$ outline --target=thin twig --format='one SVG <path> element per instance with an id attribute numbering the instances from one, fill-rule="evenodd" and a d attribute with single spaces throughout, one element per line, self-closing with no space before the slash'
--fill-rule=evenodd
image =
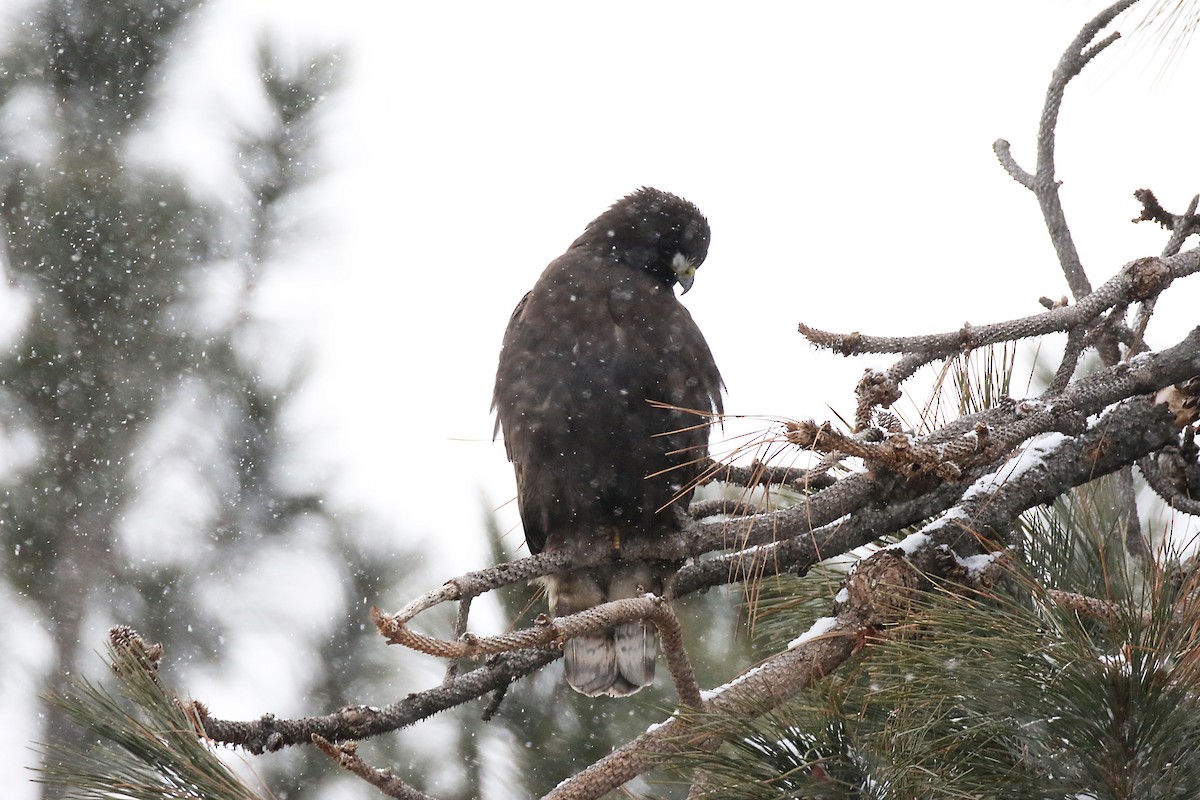
<path id="1" fill-rule="evenodd" d="M 1132 222 L 1154 221 L 1173 233 L 1163 249 L 1163 255 L 1173 255 L 1179 251 L 1187 237 L 1200 231 L 1200 219 L 1197 215 L 1197 208 L 1200 203 L 1200 195 L 1194 196 L 1184 214 L 1176 215 L 1169 212 L 1163 207 L 1152 190 L 1140 189 L 1134 192 L 1135 197 L 1141 202 L 1143 207 L 1138 217 L 1134 218 Z"/>
<path id="2" fill-rule="evenodd" d="M 1148 349 L 1144 338 L 1149 321 L 1156 307 L 1157 297 L 1151 297 L 1141 302 L 1132 329 L 1132 340 L 1127 345 L 1126 360 L 1127 360 Z"/>
<path id="3" fill-rule="evenodd" d="M 385 795 L 400 800 L 437 800 L 437 799 L 406 784 L 390 769 L 373 767 L 357 755 L 357 744 L 352 742 L 334 744 L 314 733 L 311 741 L 320 751 L 338 763 L 339 766 L 374 786 Z"/>
<path id="4" fill-rule="evenodd" d="M 747 466 L 722 463 L 711 459 L 709 464 L 703 471 L 704 477 L 700 485 L 714 481 L 739 485 L 748 488 L 770 485 L 783 485 L 801 491 L 815 490 L 825 488 L 833 484 L 836 480 L 823 474 L 829 467 L 818 466 L 810 469 L 778 466 L 755 461 Z"/>
<path id="5" fill-rule="evenodd" d="M 1120 545 L 1129 556 L 1141 559 L 1152 557 L 1150 545 L 1142 534 L 1137 502 L 1137 496 L 1131 465 L 1122 468 L 1114 473 L 1113 477 L 1116 487 L 1115 495 L 1117 516 L 1120 524 L 1116 532 L 1121 538 Z"/>
<path id="6" fill-rule="evenodd" d="M 1076 305 L 1053 308 L 1037 314 L 993 324 L 979 326 L 965 325 L 957 331 L 917 336 L 895 337 L 870 336 L 859 333 L 843 334 L 822 331 L 801 323 L 798 330 L 813 344 L 848 356 L 872 353 L 905 354 L 906 358 L 922 358 L 921 363 L 907 364 L 899 373 L 902 378 L 908 377 L 926 363 L 941 357 L 981 348 L 993 344 L 1068 331 L 1091 322 L 1121 302 L 1137 301 L 1162 291 L 1175 281 L 1200 271 L 1200 248 L 1194 248 L 1181 254 L 1165 258 L 1142 258 L 1129 262 L 1105 284 Z"/>
<path id="7" fill-rule="evenodd" d="M 1042 397 L 1050 396 L 1060 393 L 1066 388 L 1078 367 L 1079 361 L 1086 346 L 1086 339 L 1088 328 L 1082 326 L 1071 330 L 1068 334 L 1062 358 L 1054 376 L 1043 393 Z"/>
<path id="8" fill-rule="evenodd" d="M 1037 166 L 1033 180 L 1035 193 L 1060 264 L 1069 287 L 1077 302 L 1091 293 L 1091 286 L 1084 270 L 1068 226 L 1058 190 L 1059 183 L 1055 174 L 1055 146 L 1057 122 L 1066 87 L 1096 55 L 1119 38 L 1119 33 L 1114 32 L 1098 42 L 1092 43 L 1098 33 L 1119 14 L 1134 4 L 1137 0 L 1119 0 L 1087 23 L 1065 51 L 1053 73 L 1040 119 L 1037 140 Z"/>
<path id="9" fill-rule="evenodd" d="M 1031 191 L 1036 191 L 1035 176 L 1019 166 L 1011 152 L 1011 143 L 1002 138 L 996 140 L 993 144 L 993 150 L 999 162 L 1009 175 L 1020 184 Z"/>

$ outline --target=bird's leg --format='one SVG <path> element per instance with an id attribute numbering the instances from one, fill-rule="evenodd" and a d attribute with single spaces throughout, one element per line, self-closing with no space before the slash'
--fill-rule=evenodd
<path id="1" fill-rule="evenodd" d="M 621 553 L 622 541 L 621 532 L 619 528 L 613 527 L 611 535 L 611 541 L 614 552 L 618 557 Z"/>

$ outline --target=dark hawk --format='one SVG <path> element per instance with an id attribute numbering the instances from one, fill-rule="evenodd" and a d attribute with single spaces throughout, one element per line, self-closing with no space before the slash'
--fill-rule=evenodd
<path id="1" fill-rule="evenodd" d="M 519 509 L 531 553 L 569 549 L 577 553 L 619 550 L 623 542 L 669 534 L 680 525 L 672 504 L 686 509 L 708 448 L 708 426 L 684 409 L 721 412 L 722 379 L 703 335 L 673 291 L 678 283 L 686 294 L 708 250 L 711 230 L 696 205 L 669 193 L 645 187 L 622 199 L 589 224 L 563 255 L 552 261 L 512 313 L 500 354 L 493 404 L 516 477 Z M 635 620 L 605 632 L 574 638 L 564 646 L 565 676 L 572 687 L 586 695 L 629 695 L 652 682 L 658 646 L 654 624 Z M 583 568 L 546 578 L 551 614 L 562 617 L 607 601 L 653 592 L 659 595 L 678 564 L 619 561 L 607 565 Z"/>

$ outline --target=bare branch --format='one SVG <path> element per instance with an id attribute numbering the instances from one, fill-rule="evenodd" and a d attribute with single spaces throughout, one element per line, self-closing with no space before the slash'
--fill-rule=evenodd
<path id="1" fill-rule="evenodd" d="M 379 789 L 384 795 L 401 800 L 436 800 L 438 799 L 407 785 L 392 770 L 372 767 L 357 754 L 357 743 L 333 744 L 315 733 L 312 737 L 313 744 L 323 753 L 335 761 L 342 768 L 354 774 Z"/>
<path id="2" fill-rule="evenodd" d="M 750 516 L 762 512 L 762 507 L 757 504 L 746 502 L 742 500 L 718 498 L 692 502 L 688 510 L 689 515 L 693 518 L 699 520 L 719 516 Z"/>
<path id="3" fill-rule="evenodd" d="M 802 492 L 826 488 L 834 483 L 835 479 L 824 475 L 825 469 L 818 468 L 808 469 L 785 467 L 767 464 L 756 460 L 747 467 L 710 460 L 709 464 L 703 471 L 704 476 L 701 485 L 714 481 L 739 485 L 749 488 L 768 485 L 784 485 Z"/>
<path id="4" fill-rule="evenodd" d="M 403 621 L 410 620 L 422 612 L 442 603 L 475 596 L 497 588 L 561 570 L 571 565 L 582 565 L 570 552 L 557 551 L 508 562 L 489 568 L 464 574 L 423 595 L 410 603 L 393 616 Z M 599 558 L 595 563 L 604 563 Z"/>
<path id="5" fill-rule="evenodd" d="M 1137 301 L 1161 292 L 1175 280 L 1200 271 L 1200 248 L 1195 248 L 1182 254 L 1162 259 L 1147 257 L 1130 262 L 1100 288 L 1074 306 L 1058 307 L 1033 315 L 1004 322 L 980 326 L 965 325 L 958 331 L 912 337 L 879 337 L 857 333 L 839 334 L 822 331 L 801 323 L 798 330 L 814 345 L 832 350 L 846 356 L 873 353 L 919 354 L 927 357 L 923 363 L 907 366 L 903 371 L 903 378 L 913 374 L 920 366 L 939 357 L 965 352 L 992 344 L 1067 331 L 1096 320 L 1106 311 L 1120 302 Z"/>
<path id="6" fill-rule="evenodd" d="M 1064 390 L 1069 383 L 1079 365 L 1079 361 L 1087 344 L 1087 328 L 1080 327 L 1071 330 L 1068 334 L 1062 358 L 1054 376 L 1043 393 L 1043 397 L 1057 394 Z"/>
<path id="7" fill-rule="evenodd" d="M 1200 233 L 1200 218 L 1197 214 L 1197 208 L 1200 203 L 1200 195 L 1194 196 L 1187 209 L 1181 216 L 1167 212 L 1150 189 L 1139 189 L 1134 192 L 1135 197 L 1144 205 L 1138 217 L 1131 220 L 1135 223 L 1143 221 L 1154 221 L 1173 233 L 1163 250 L 1164 255 L 1172 255 L 1178 252 L 1186 238 L 1195 233 Z"/>
<path id="8" fill-rule="evenodd" d="M 470 611 L 474 596 L 464 596 L 460 601 L 454 631 L 454 638 L 459 639 L 467 633 Z M 455 660 L 450 660 L 443 681 L 443 685 L 448 684 L 457 675 L 459 663 Z"/>
<path id="9" fill-rule="evenodd" d="M 203 728 L 205 735 L 216 742 L 240 746 L 252 753 L 274 752 L 288 746 L 310 742 L 314 733 L 332 741 L 358 740 L 400 729 L 498 689 L 506 688 L 516 679 L 532 672 L 559 658 L 562 654 L 541 650 L 524 650 L 492 657 L 485 666 L 457 677 L 448 685 L 410 695 L 385 707 L 351 706 L 324 716 L 282 720 L 269 713 L 255 721 L 231 721 L 212 717 L 202 704 L 193 702 L 190 707 Z"/>
<path id="10" fill-rule="evenodd" d="M 755 580 L 765 575 L 791 573 L 802 575 L 814 565 L 824 560 L 868 544 L 885 535 L 919 523 L 949 508 L 969 486 L 974 475 L 962 481 L 939 485 L 929 491 L 911 499 L 889 501 L 868 506 L 847 517 L 815 529 L 808 535 L 750 547 L 727 555 L 699 561 L 681 568 L 675 582 L 675 591 L 680 596 L 716 585 Z"/>
<path id="11" fill-rule="evenodd" d="M 923 366 L 941 358 L 992 344 L 1065 331 L 1071 336 L 1052 385 L 1053 390 L 1066 386 L 1087 343 L 1101 347 L 1107 364 L 1117 362 L 1107 343 L 1109 333 L 1135 347 L 1138 338 L 1120 322 L 1125 308 L 1132 302 L 1149 303 L 1175 280 L 1200 271 L 1200 249 L 1194 249 L 1165 259 L 1141 258 L 1129 263 L 1101 287 L 1074 306 L 1057 305 L 1039 314 L 986 326 L 965 325 L 957 332 L 910 337 L 873 337 L 859 333 L 837 334 L 818 330 L 801 323 L 799 329 L 812 343 L 848 355 L 864 353 L 905 353 L 898 361 L 886 370 L 867 370 L 857 387 L 856 428 L 861 431 L 869 423 L 877 406 L 888 407 L 901 397 L 900 384 Z M 1110 310 L 1120 311 L 1103 320 L 1101 315 Z"/>
<path id="12" fill-rule="evenodd" d="M 1144 337 L 1150 318 L 1154 313 L 1157 297 L 1151 297 L 1140 303 L 1137 316 L 1132 329 L 1132 340 L 1128 342 L 1126 358 L 1130 358 L 1147 349 Z"/>
<path id="13" fill-rule="evenodd" d="M 1026 510 L 1051 501 L 1068 489 L 1112 472 L 1175 441 L 1179 433 L 1164 406 L 1154 404 L 1149 398 L 1139 397 L 1119 404 L 1101 417 L 1082 435 L 1053 437 L 1039 447 L 1029 449 L 990 475 L 978 480 L 961 501 L 921 532 L 930 542 L 928 558 L 935 558 L 936 544 L 958 551 L 982 539 L 1003 544 L 1013 522 Z M 922 570 L 933 567 L 913 556 Z"/>
<path id="14" fill-rule="evenodd" d="M 1137 0 L 1119 0 L 1087 23 L 1065 51 L 1052 75 L 1040 120 L 1037 138 L 1037 166 L 1034 175 L 1020 168 L 1011 154 L 1010 143 L 999 138 L 992 147 L 1005 171 L 1024 187 L 1033 191 L 1037 199 L 1060 264 L 1072 293 L 1077 301 L 1091 294 L 1091 288 L 1069 229 L 1058 191 L 1059 183 L 1055 175 L 1055 144 L 1057 123 L 1066 87 L 1095 56 L 1118 39 L 1120 34 L 1115 31 L 1096 43 L 1092 41 L 1116 16 L 1134 4 Z"/>
<path id="15" fill-rule="evenodd" d="M 1159 453 L 1146 456 L 1136 463 L 1150 488 L 1172 508 L 1178 511 L 1193 515 L 1200 515 L 1200 480 L 1195 487 L 1186 479 L 1189 467 L 1199 474 L 1200 470 L 1195 464 L 1188 465 L 1177 448 L 1166 448 Z"/>
<path id="16" fill-rule="evenodd" d="M 677 617 L 663 598 L 647 594 L 641 597 L 620 599 L 598 605 L 568 616 L 552 618 L 540 615 L 534 627 L 489 637 L 479 637 L 464 633 L 457 642 L 449 642 L 414 632 L 397 616 L 389 616 L 372 608 L 372 617 L 381 634 L 392 644 L 398 644 L 426 654 L 449 659 L 474 658 L 536 647 L 560 649 L 564 642 L 583 634 L 605 630 L 621 623 L 643 619 L 653 621 L 660 631 L 671 673 L 684 705 L 699 706 L 699 697 L 694 674 L 682 644 L 682 634 Z"/>
<path id="17" fill-rule="evenodd" d="M 1064 53 L 1053 74 L 1040 121 L 1037 142 L 1036 196 L 1066 279 L 1074 297 L 1078 300 L 1090 294 L 1091 288 L 1069 230 L 1058 190 L 1058 182 L 1055 176 L 1055 142 L 1058 117 L 1067 84 L 1100 52 L 1120 36 L 1115 32 L 1099 42 L 1091 44 L 1096 35 L 1118 15 L 1137 0 L 1119 0 L 1099 14 L 1083 28 Z"/>
<path id="18" fill-rule="evenodd" d="M 1007 140 L 1000 138 L 993 143 L 993 150 L 1002 166 L 1011 177 L 1026 188 L 1032 191 L 1036 191 L 1035 176 L 1019 166 L 1011 152 L 1011 145 Z"/>

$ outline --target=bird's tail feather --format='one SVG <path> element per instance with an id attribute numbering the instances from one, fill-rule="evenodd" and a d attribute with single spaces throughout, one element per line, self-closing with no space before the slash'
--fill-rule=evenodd
<path id="1" fill-rule="evenodd" d="M 618 673 L 622 681 L 615 681 L 609 692 L 615 696 L 630 694 L 653 682 L 658 648 L 658 631 L 654 624 L 645 620 L 634 620 L 618 625 L 612 632 Z M 655 575 L 649 563 L 615 564 L 607 595 L 608 600 L 635 597 L 648 591 L 662 593 L 662 575 Z"/>
<path id="2" fill-rule="evenodd" d="M 618 677 L 609 688 L 608 693 L 613 696 L 622 696 L 634 693 L 653 682 L 658 648 L 658 631 L 653 623 L 642 620 L 636 620 L 618 625 L 612 633 Z"/>
<path id="3" fill-rule="evenodd" d="M 653 682 L 658 646 L 658 632 L 653 623 L 643 620 L 634 620 L 607 630 L 572 638 L 564 647 L 564 671 L 567 681 L 575 690 L 589 696 L 605 694 L 612 696 L 630 695 Z M 588 569 L 546 578 L 552 615 L 563 616 L 579 612 L 607 601 L 637 596 L 645 591 L 662 592 L 663 577 L 645 563 L 627 563 Z"/>
<path id="4" fill-rule="evenodd" d="M 591 697 L 609 693 L 620 677 L 618 670 L 617 653 L 613 641 L 608 631 L 575 637 L 564 645 L 564 670 L 567 681 L 576 691 Z"/>

